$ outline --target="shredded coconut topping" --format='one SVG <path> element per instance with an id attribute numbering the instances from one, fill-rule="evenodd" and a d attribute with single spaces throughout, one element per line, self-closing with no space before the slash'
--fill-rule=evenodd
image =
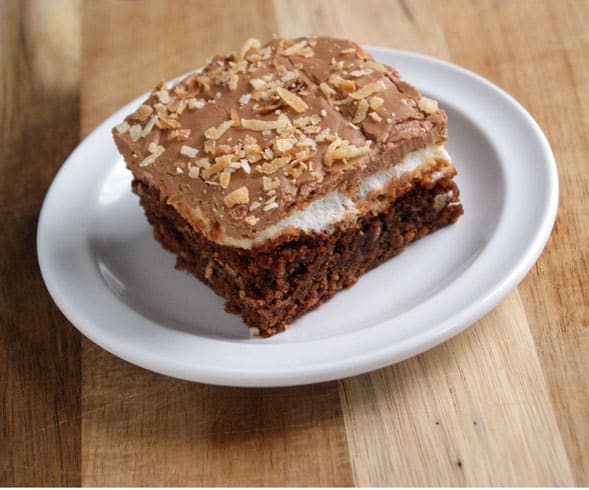
<path id="1" fill-rule="evenodd" d="M 377 165 L 383 141 L 394 133 L 395 124 L 412 118 L 418 123 L 438 111 L 437 102 L 404 88 L 402 100 L 394 86 L 400 80 L 395 70 L 376 61 L 360 47 L 345 41 L 336 42 L 324 38 L 276 39 L 263 46 L 254 38 L 247 40 L 237 52 L 211 58 L 203 69 L 190 75 L 169 89 L 162 82 L 153 90 L 150 97 L 113 130 L 116 138 L 133 147 L 133 164 L 144 168 L 159 162 L 145 173 L 156 182 L 165 182 L 164 192 L 175 193 L 179 202 L 192 199 L 191 192 L 199 195 L 192 202 L 207 207 L 201 221 L 213 219 L 236 226 L 237 221 L 243 222 L 251 230 L 262 222 L 266 228 L 280 209 L 288 210 L 334 186 L 349 185 L 349 172 L 369 170 L 371 165 Z M 425 135 L 433 125 L 420 127 Z"/>

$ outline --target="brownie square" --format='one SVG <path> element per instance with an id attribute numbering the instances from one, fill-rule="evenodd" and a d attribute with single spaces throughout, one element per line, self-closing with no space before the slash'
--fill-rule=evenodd
<path id="1" fill-rule="evenodd" d="M 240 314 L 253 333 L 269 336 L 285 329 L 292 321 L 333 296 L 340 289 L 354 285 L 359 276 L 404 250 L 405 245 L 456 220 L 463 212 L 454 178 L 456 171 L 443 145 L 447 137 L 447 117 L 434 100 L 422 96 L 392 68 L 375 61 L 371 55 L 349 40 L 318 38 L 274 39 L 264 45 L 249 39 L 240 51 L 212 58 L 201 71 L 190 74 L 171 88 L 160 83 L 141 106 L 113 130 L 114 139 L 134 177 L 133 187 L 160 244 L 177 255 L 177 267 L 189 271 L 227 300 L 226 310 Z"/>

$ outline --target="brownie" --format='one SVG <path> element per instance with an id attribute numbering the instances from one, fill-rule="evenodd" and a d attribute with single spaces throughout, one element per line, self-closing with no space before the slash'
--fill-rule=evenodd
<path id="1" fill-rule="evenodd" d="M 227 300 L 226 310 L 240 314 L 253 333 L 269 336 L 285 329 L 292 321 L 333 296 L 339 289 L 352 286 L 361 275 L 402 251 L 407 244 L 456 220 L 463 212 L 454 178 L 456 171 L 443 145 L 447 137 L 447 117 L 434 100 L 425 98 L 390 66 L 376 62 L 371 55 L 349 40 L 318 38 L 274 39 L 264 45 L 249 39 L 240 51 L 211 58 L 203 69 L 192 73 L 170 88 L 160 82 L 144 103 L 113 130 L 114 139 L 134 177 L 133 187 L 160 244 L 177 255 L 177 267 L 189 271 Z"/>

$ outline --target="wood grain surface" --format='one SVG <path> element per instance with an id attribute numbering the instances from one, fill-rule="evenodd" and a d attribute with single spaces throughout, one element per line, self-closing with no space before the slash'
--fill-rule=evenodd
<path id="1" fill-rule="evenodd" d="M 585 154 L 589 145 L 589 112 L 585 109 L 589 85 L 589 2 L 585 0 L 451 1 L 251 0 L 247 2 L 180 1 L 0 0 L 0 221 L 0 485 L 250 485 L 254 486 L 479 485 L 589 485 L 589 171 Z M 455 62 L 482 75 L 514 95 L 532 114 L 547 134 L 558 162 L 561 194 L 557 223 L 545 252 L 528 276 L 502 304 L 467 331 L 433 350 L 391 367 L 343 381 L 283 389 L 244 389 L 216 387 L 176 380 L 142 370 L 111 355 L 80 336 L 55 307 L 43 285 L 36 261 L 35 231 L 42 200 L 53 176 L 76 143 L 113 111 L 163 78 L 170 78 L 200 65 L 209 54 L 237 48 L 248 37 L 268 38 L 272 35 L 323 34 L 348 37 L 364 43 L 417 51 Z"/>

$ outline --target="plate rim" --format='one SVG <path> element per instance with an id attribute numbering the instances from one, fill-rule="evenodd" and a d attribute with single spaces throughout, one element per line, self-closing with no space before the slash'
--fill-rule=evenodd
<path id="1" fill-rule="evenodd" d="M 546 172 L 550 191 L 545 203 L 540 223 L 534 228 L 535 234 L 522 255 L 518 257 L 515 264 L 487 294 L 454 313 L 436 327 L 407 338 L 395 345 L 396 349 L 387 346 L 352 357 L 329 362 L 326 366 L 314 363 L 313 370 L 306 368 L 290 368 L 287 374 L 283 371 L 251 372 L 246 368 L 237 373 L 232 369 L 224 370 L 216 366 L 211 372 L 183 364 L 161 366 L 158 362 L 158 356 L 148 355 L 144 352 L 135 352 L 135 346 L 121 348 L 115 341 L 109 342 L 97 335 L 95 329 L 86 325 L 82 314 L 68 303 L 53 280 L 46 257 L 43 239 L 49 205 L 58 182 L 74 163 L 77 157 L 113 115 L 124 111 L 144 98 L 143 94 L 129 102 L 107 117 L 83 139 L 69 156 L 54 177 L 43 201 L 37 227 L 37 256 L 43 280 L 54 302 L 70 322 L 85 336 L 105 350 L 131 363 L 158 373 L 186 380 L 220 385 L 254 387 L 286 386 L 316 383 L 338 379 L 374 370 L 409 358 L 447 340 L 467 328 L 499 304 L 524 278 L 540 256 L 550 236 L 555 221 L 558 208 L 559 186 L 556 162 L 548 141 L 541 128 L 529 113 L 516 99 L 492 82 L 473 72 L 453 63 L 415 52 L 376 46 L 364 46 L 378 57 L 378 53 L 415 59 L 419 62 L 443 66 L 475 80 L 506 100 L 522 116 L 540 145 L 545 161 L 542 167 Z M 402 354 L 394 354 L 405 344 L 411 344 L 404 347 Z"/>

